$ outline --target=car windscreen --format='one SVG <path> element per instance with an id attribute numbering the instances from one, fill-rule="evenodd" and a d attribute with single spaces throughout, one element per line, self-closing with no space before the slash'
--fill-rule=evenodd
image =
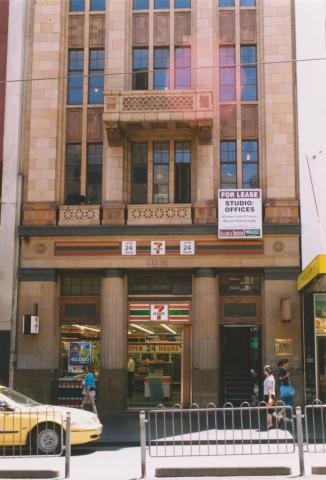
<path id="1" fill-rule="evenodd" d="M 0 400 L 6 401 L 8 400 L 20 405 L 29 406 L 38 405 L 39 403 L 20 393 L 7 387 L 0 387 Z"/>

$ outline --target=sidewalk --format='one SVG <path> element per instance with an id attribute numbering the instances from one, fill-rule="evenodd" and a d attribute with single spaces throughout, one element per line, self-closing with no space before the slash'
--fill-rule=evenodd
<path id="1" fill-rule="evenodd" d="M 129 445 L 140 446 L 139 419 L 139 412 L 134 412 L 127 411 L 99 418 L 103 425 L 103 430 L 101 438 L 95 443 L 99 445 Z"/>

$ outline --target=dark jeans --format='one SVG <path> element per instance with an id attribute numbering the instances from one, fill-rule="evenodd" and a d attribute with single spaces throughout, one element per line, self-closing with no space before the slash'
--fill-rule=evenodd
<path id="1" fill-rule="evenodd" d="M 128 396 L 132 396 L 133 392 L 133 384 L 134 372 L 128 372 Z"/>

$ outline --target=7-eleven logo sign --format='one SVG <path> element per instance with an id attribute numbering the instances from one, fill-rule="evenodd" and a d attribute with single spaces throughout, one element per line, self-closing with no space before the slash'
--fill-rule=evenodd
<path id="1" fill-rule="evenodd" d="M 151 242 L 151 255 L 165 255 L 165 241 L 154 240 L 152 241 Z"/>
<path id="2" fill-rule="evenodd" d="M 159 321 L 168 321 L 168 305 L 166 304 L 161 304 L 157 305 L 155 304 L 151 304 L 151 320 L 154 321 L 158 320 Z"/>

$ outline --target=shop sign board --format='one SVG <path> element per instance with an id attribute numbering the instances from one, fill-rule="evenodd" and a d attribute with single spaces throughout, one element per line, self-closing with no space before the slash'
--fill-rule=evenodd
<path id="1" fill-rule="evenodd" d="M 186 240 L 184 241 L 180 241 L 180 255 L 194 255 L 195 253 L 195 242 L 192 240 Z"/>
<path id="2" fill-rule="evenodd" d="M 253 239 L 262 238 L 262 194 L 261 189 L 218 189 L 218 237 L 225 239 Z"/>
<path id="3" fill-rule="evenodd" d="M 121 250 L 121 254 L 124 255 L 136 255 L 136 241 L 122 241 Z"/>
<path id="4" fill-rule="evenodd" d="M 151 243 L 151 255 L 165 255 L 165 252 L 166 242 L 161 240 L 152 240 Z"/>
<path id="5" fill-rule="evenodd" d="M 281 356 L 289 356 L 293 355 L 293 339 L 275 339 L 275 354 Z"/>
<path id="6" fill-rule="evenodd" d="M 83 365 L 82 366 L 91 364 L 92 350 L 92 342 L 73 342 L 69 342 L 68 361 L 69 366 Z"/>
<path id="7" fill-rule="evenodd" d="M 161 343 L 153 344 L 155 343 L 147 344 L 132 344 L 128 343 L 128 353 L 182 353 L 182 348 L 180 343 Z"/>
<path id="8" fill-rule="evenodd" d="M 169 311 L 168 304 L 151 304 L 150 309 L 150 317 L 151 321 L 168 321 L 169 319 Z"/>

